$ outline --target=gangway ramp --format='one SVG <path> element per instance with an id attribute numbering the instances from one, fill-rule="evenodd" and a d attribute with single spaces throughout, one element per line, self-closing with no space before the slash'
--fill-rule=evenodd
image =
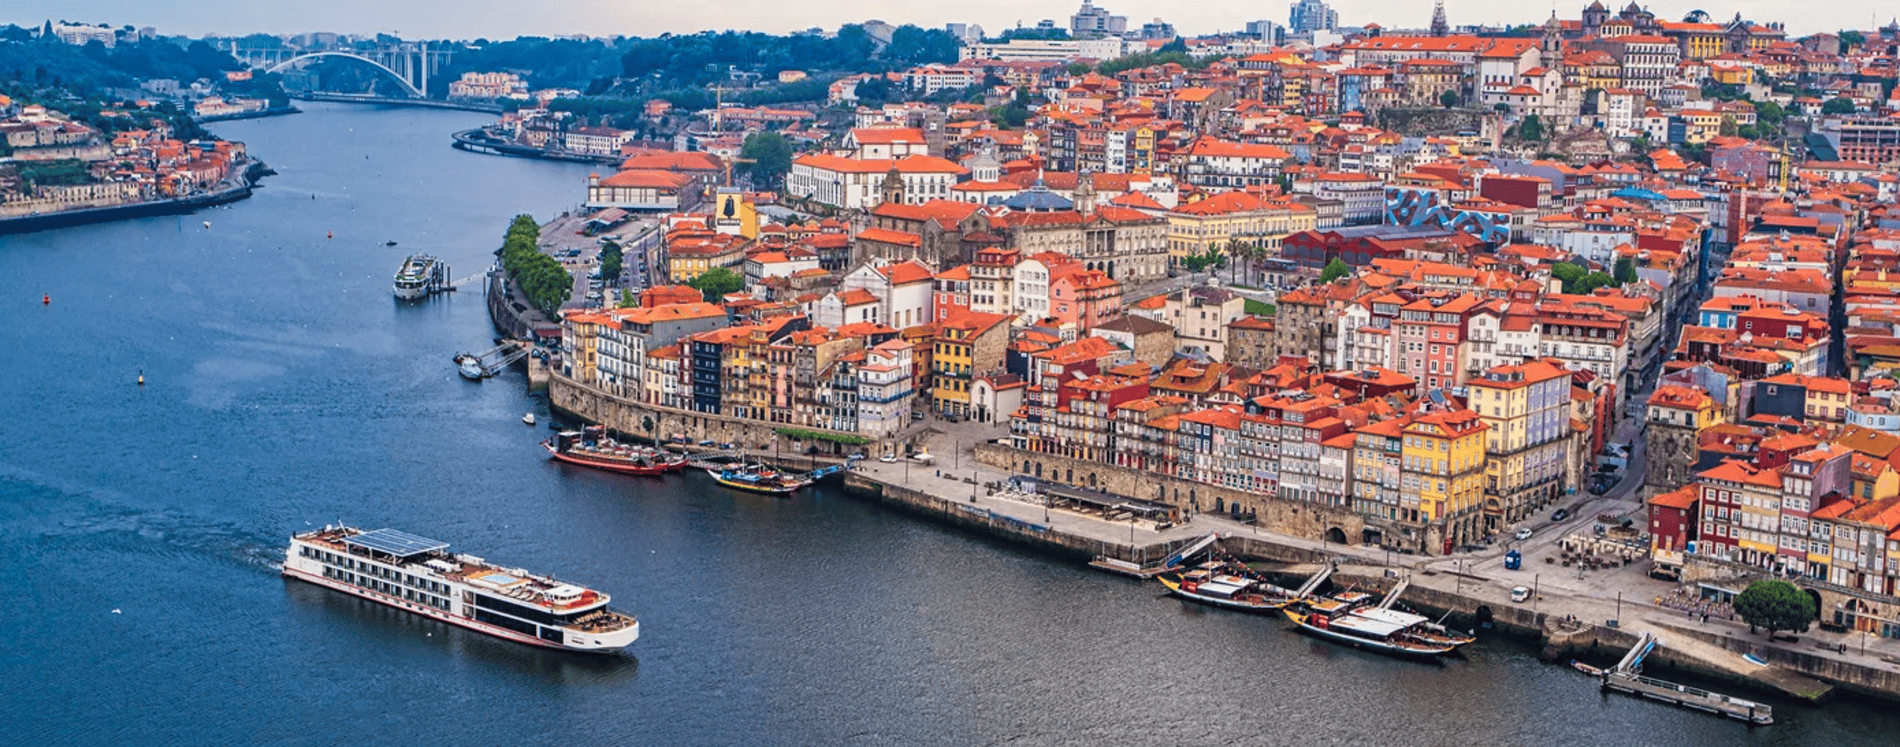
<path id="1" fill-rule="evenodd" d="M 1336 569 L 1332 563 L 1325 564 L 1296 591 L 1294 597 L 1296 599 L 1303 599 L 1312 595 L 1332 574 Z"/>
<path id="2" fill-rule="evenodd" d="M 1392 589 L 1377 605 L 1377 609 L 1384 610 L 1389 610 L 1397 600 L 1409 586 L 1412 578 L 1408 575 L 1399 580 Z"/>
<path id="3" fill-rule="evenodd" d="M 1196 540 L 1165 559 L 1161 565 L 1168 568 L 1184 564 L 1186 560 L 1213 545 L 1219 538 L 1218 533 L 1211 533 Z"/>

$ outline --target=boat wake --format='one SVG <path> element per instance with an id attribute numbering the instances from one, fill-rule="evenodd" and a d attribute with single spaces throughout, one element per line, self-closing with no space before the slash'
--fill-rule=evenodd
<path id="1" fill-rule="evenodd" d="M 9 465 L 0 465 L 0 532 L 0 539 L 10 545 L 23 546 L 37 553 L 85 554 L 92 553 L 120 553 L 166 559 L 207 558 L 274 573 L 282 560 L 281 538 L 253 533 L 237 522 L 215 520 L 175 508 L 150 509 L 130 504 L 129 497 L 112 491 L 53 480 Z"/>

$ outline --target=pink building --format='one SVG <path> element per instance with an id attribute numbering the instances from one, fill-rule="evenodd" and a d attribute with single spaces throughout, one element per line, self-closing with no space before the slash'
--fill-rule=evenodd
<path id="1" fill-rule="evenodd" d="M 1050 283 L 1049 316 L 1058 323 L 1074 323 L 1080 330 L 1087 330 L 1121 316 L 1122 285 L 1099 270 L 1080 270 L 1064 274 Z"/>

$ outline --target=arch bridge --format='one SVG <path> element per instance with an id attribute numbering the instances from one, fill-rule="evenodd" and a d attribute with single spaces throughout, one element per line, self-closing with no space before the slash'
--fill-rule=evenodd
<path id="1" fill-rule="evenodd" d="M 369 65 L 395 81 L 404 93 L 413 98 L 425 99 L 431 73 L 440 69 L 450 56 L 450 51 L 431 49 L 426 43 L 403 43 L 389 44 L 366 50 L 343 49 L 297 50 L 286 48 L 241 48 L 235 45 L 230 50 L 234 57 L 252 67 L 267 73 L 276 73 L 311 60 L 327 57 L 344 58 Z"/>

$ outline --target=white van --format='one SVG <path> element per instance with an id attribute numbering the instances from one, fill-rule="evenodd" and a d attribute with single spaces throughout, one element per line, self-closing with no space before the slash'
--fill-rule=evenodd
<path id="1" fill-rule="evenodd" d="M 1527 601 L 1531 595 L 1531 591 L 1528 587 L 1518 586 L 1511 590 L 1511 601 L 1515 603 L 1521 603 Z"/>

